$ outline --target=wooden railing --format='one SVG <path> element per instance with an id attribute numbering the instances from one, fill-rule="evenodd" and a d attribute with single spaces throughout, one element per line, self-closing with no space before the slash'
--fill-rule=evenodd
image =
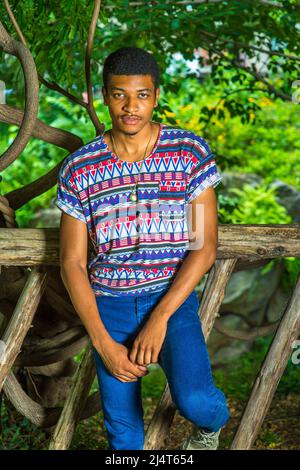
<path id="1" fill-rule="evenodd" d="M 90 396 L 88 395 L 96 373 L 90 340 L 65 291 L 61 287 L 62 282 L 59 275 L 59 229 L 10 229 L 0 229 L 0 266 L 4 266 L 8 269 L 14 266 L 24 267 L 24 282 L 19 280 L 13 285 L 0 285 L 0 291 L 20 293 L 16 299 L 16 305 L 2 336 L 1 340 L 5 346 L 5 358 L 0 365 L 0 387 L 17 410 L 39 427 L 51 429 L 52 433 L 49 449 L 67 449 L 70 445 L 75 428 L 79 420 L 93 415 L 101 409 L 99 391 Z M 217 318 L 231 274 L 235 271 L 263 265 L 277 257 L 300 257 L 300 225 L 219 225 L 219 242 L 217 259 L 208 274 L 204 290 L 200 300 L 199 314 L 201 318 L 204 335 L 207 340 Z M 231 449 L 250 449 L 259 431 L 292 351 L 293 342 L 297 339 L 300 333 L 300 278 L 299 276 L 288 304 L 277 327 L 273 340 L 254 385 L 236 434 L 231 445 Z M 74 376 L 73 385 L 63 407 L 47 408 L 32 400 L 23 390 L 14 373 L 13 366 L 22 367 L 47 365 L 74 356 L 86 346 L 85 352 Z M 33 344 L 26 342 L 26 336 L 34 320 L 35 314 L 42 297 L 70 324 L 69 328 L 52 338 Z M 167 383 L 146 433 L 144 449 L 161 449 L 168 434 L 176 411 Z"/>

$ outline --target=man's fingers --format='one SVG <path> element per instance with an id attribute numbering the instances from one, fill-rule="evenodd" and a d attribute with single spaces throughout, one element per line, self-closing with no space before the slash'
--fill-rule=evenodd
<path id="1" fill-rule="evenodd" d="M 124 382 L 136 382 L 138 379 L 137 378 L 133 379 L 129 379 L 128 377 L 120 375 L 117 375 L 116 378 L 121 381 Z"/>
<path id="2" fill-rule="evenodd" d="M 139 348 L 137 356 L 136 361 L 137 364 L 142 366 L 143 365 L 145 364 L 144 357 L 145 351 L 140 348 Z"/>
<path id="3" fill-rule="evenodd" d="M 133 365 L 132 369 L 130 366 L 130 372 L 134 374 L 135 376 L 142 377 L 145 373 L 145 371 L 140 369 L 137 365 L 135 369 Z"/>
<path id="4" fill-rule="evenodd" d="M 117 377 L 119 377 L 127 381 L 137 380 L 138 379 L 136 375 L 131 373 L 130 371 L 126 371 L 126 373 L 122 374 L 117 374 Z"/>
<path id="5" fill-rule="evenodd" d="M 147 350 L 144 355 L 144 364 L 150 364 L 152 361 L 152 354 L 151 350 Z"/>
<path id="6" fill-rule="evenodd" d="M 132 348 L 130 355 L 130 360 L 131 362 L 140 366 L 142 366 L 145 364 L 144 357 L 144 350 L 142 350 L 140 346 L 135 346 L 135 344 Z"/>
<path id="7" fill-rule="evenodd" d="M 130 351 L 129 358 L 130 364 L 134 366 L 136 369 L 129 369 L 132 370 L 135 374 L 136 372 L 137 369 L 138 371 L 138 373 L 140 377 L 142 376 L 144 371 L 148 371 L 147 367 L 138 363 L 138 358 L 139 350 L 137 346 L 133 345 L 132 348 L 131 353 Z M 141 372 L 142 370 L 142 374 Z"/>
<path id="8" fill-rule="evenodd" d="M 129 358 L 132 363 L 135 363 L 136 361 L 136 357 L 138 349 L 137 346 L 133 345 L 133 346 L 130 353 Z"/>

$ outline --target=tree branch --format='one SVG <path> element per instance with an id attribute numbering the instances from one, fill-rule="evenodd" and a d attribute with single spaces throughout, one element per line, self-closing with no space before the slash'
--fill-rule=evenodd
<path id="1" fill-rule="evenodd" d="M 8 199 L 10 207 L 16 210 L 23 206 L 32 199 L 42 194 L 52 188 L 57 182 L 58 173 L 61 166 L 64 160 L 64 159 L 59 163 L 46 174 L 42 176 L 36 180 L 22 187 L 5 194 L 5 197 Z"/>
<path id="2" fill-rule="evenodd" d="M 217 56 L 221 57 L 226 61 L 230 63 L 234 68 L 238 68 L 243 70 L 245 71 L 254 77 L 258 81 L 265 84 L 270 92 L 274 93 L 276 97 L 277 96 L 285 101 L 292 101 L 292 97 L 282 92 L 276 88 L 269 82 L 264 77 L 261 73 L 255 70 L 252 70 L 246 66 L 234 59 L 231 59 L 227 56 L 223 52 L 216 49 L 210 44 L 208 44 L 207 48 L 208 48 L 214 52 Z"/>
<path id="3" fill-rule="evenodd" d="M 76 150 L 84 144 L 81 138 L 67 131 L 56 128 L 46 124 L 37 118 L 32 132 L 32 136 L 40 140 L 53 144 L 57 146 L 65 149 L 71 152 Z M 4 122 L 8 124 L 14 124 L 20 127 L 24 117 L 23 111 L 6 105 L 0 105 L 0 122 Z"/>
<path id="4" fill-rule="evenodd" d="M 224 0 L 189 0 L 191 1 L 185 0 L 180 0 L 182 1 L 169 2 L 173 5 L 193 5 L 202 4 L 219 3 L 223 1 Z M 283 7 L 283 4 L 279 2 L 275 1 L 267 0 L 258 0 L 258 3 L 264 4 L 273 7 Z M 128 2 L 128 7 L 133 6 L 131 7 L 140 6 L 145 6 L 145 2 L 136 1 L 134 2 Z M 119 8 L 114 5 L 104 5 L 105 9 L 112 9 Z M 149 4 L 152 2 L 148 2 Z"/>
<path id="5" fill-rule="evenodd" d="M 300 61 L 300 57 L 294 56 L 296 55 L 285 54 L 278 51 L 274 51 L 266 49 L 262 49 L 259 47 L 248 44 L 238 41 L 235 40 L 222 38 L 218 35 L 201 30 L 199 34 L 222 41 L 222 43 L 227 44 L 232 44 L 239 47 L 253 50 L 273 56 L 278 56 L 286 58 L 290 60 L 299 61 Z"/>
<path id="6" fill-rule="evenodd" d="M 284 93 L 279 90 L 267 80 L 265 79 L 261 73 L 255 70 L 251 70 L 251 69 L 235 60 L 231 60 L 231 63 L 238 68 L 244 70 L 254 77 L 259 81 L 265 84 L 270 92 L 274 93 L 276 97 L 277 96 L 285 101 L 292 101 L 292 97 L 291 96 Z"/>
<path id="7" fill-rule="evenodd" d="M 38 80 L 48 88 L 59 92 L 61 94 L 68 98 L 69 100 L 78 104 L 84 107 L 85 108 L 87 108 L 87 103 L 86 103 L 82 100 L 81 99 L 76 97 L 67 91 L 65 90 L 59 85 L 53 82 L 49 82 L 45 79 L 38 73 Z M 4 0 L 5 5 L 9 16 L 13 24 L 21 43 L 22 43 L 24 47 L 27 47 L 25 39 L 11 9 L 7 0 Z"/>
<path id="8" fill-rule="evenodd" d="M 11 145 L 0 158 L 0 171 L 2 171 L 12 163 L 16 159 L 26 146 L 29 140 L 34 127 L 38 111 L 38 94 L 39 90 L 37 73 L 34 61 L 29 50 L 22 44 L 14 40 L 7 32 L 0 21 L 0 47 L 3 51 L 15 56 L 20 60 L 24 75 L 25 83 L 25 108 L 24 117 L 18 135 Z"/>
<path id="9" fill-rule="evenodd" d="M 38 75 L 39 81 L 43 84 L 48 88 L 54 90 L 58 92 L 69 99 L 71 101 L 82 106 L 83 107 L 87 109 L 87 105 L 84 101 L 70 93 L 54 82 L 49 82 L 43 78 L 39 73 Z"/>
<path id="10" fill-rule="evenodd" d="M 90 116 L 95 128 L 96 132 L 96 136 L 103 133 L 105 128 L 103 124 L 101 124 L 95 111 L 93 101 L 93 95 L 91 77 L 90 67 L 91 57 L 91 53 L 93 45 L 94 37 L 101 4 L 101 0 L 95 0 L 94 8 L 92 18 L 89 29 L 86 49 L 85 64 L 85 69 L 87 89 L 88 99 L 88 106 L 87 108 Z"/>

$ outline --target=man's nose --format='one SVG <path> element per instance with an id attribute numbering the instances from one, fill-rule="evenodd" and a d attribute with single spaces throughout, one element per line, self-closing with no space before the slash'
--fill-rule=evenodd
<path id="1" fill-rule="evenodd" d="M 138 108 L 138 103 L 136 98 L 132 97 L 128 97 L 124 106 L 124 109 L 132 113 L 136 111 Z"/>

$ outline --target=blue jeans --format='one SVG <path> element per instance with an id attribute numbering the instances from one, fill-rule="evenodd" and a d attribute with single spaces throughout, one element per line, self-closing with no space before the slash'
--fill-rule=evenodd
<path id="1" fill-rule="evenodd" d="M 158 363 L 163 370 L 168 382 L 173 403 L 181 415 L 197 426 L 210 431 L 216 431 L 228 421 L 229 415 L 225 396 L 222 391 L 215 386 L 211 371 L 207 348 L 203 334 L 201 321 L 198 316 L 199 301 L 195 289 L 168 320 L 166 335 L 158 359 Z M 143 411 L 141 391 L 141 378 L 134 382 L 122 382 L 111 374 L 105 366 L 97 350 L 93 348 L 105 427 L 110 450 L 143 450 L 144 444 L 144 430 Z M 100 296 L 96 297 L 97 304 L 101 319 L 110 335 L 114 340 L 130 348 L 135 338 L 156 305 L 165 294 L 167 290 L 149 294 L 129 297 L 124 296 L 118 297 Z"/>

